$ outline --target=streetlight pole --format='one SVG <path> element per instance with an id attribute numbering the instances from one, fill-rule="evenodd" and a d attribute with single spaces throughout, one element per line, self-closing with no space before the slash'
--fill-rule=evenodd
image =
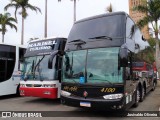
<path id="1" fill-rule="evenodd" d="M 45 39 L 47 36 L 47 0 L 45 0 L 45 21 L 44 34 Z"/>
<path id="2" fill-rule="evenodd" d="M 76 0 L 74 0 L 74 23 L 76 20 Z"/>

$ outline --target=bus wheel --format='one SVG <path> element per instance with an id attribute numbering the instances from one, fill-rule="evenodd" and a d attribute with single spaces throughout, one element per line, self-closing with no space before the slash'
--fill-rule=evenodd
<path id="1" fill-rule="evenodd" d="M 145 88 L 143 87 L 141 88 L 140 97 L 140 102 L 143 102 L 145 95 Z"/>
<path id="2" fill-rule="evenodd" d="M 20 94 L 20 89 L 19 91 L 20 85 L 18 85 L 16 92 L 16 96 L 18 96 L 19 98 Z"/>
<path id="3" fill-rule="evenodd" d="M 152 91 L 154 91 L 156 87 L 156 82 L 154 80 L 153 84 Z"/>
<path id="4" fill-rule="evenodd" d="M 139 105 L 140 97 L 140 91 L 138 87 L 136 90 L 135 101 L 135 102 L 133 106 L 133 107 L 137 107 Z"/>

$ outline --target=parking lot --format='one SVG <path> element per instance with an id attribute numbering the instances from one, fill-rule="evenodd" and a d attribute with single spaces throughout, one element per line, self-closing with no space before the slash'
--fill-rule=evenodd
<path id="1" fill-rule="evenodd" d="M 7 111 L 7 112 L 11 112 L 26 113 L 24 112 L 30 113 L 41 113 L 42 117 L 37 119 L 44 119 L 44 118 L 48 120 L 50 119 L 54 120 L 52 119 L 75 119 L 76 117 L 76 120 L 87 119 L 87 120 L 94 119 L 100 119 L 98 118 L 105 119 L 109 117 L 105 115 L 109 115 L 109 113 L 91 112 L 88 110 L 66 106 L 65 106 L 60 103 L 60 99 L 53 100 L 49 99 L 38 98 L 32 97 L 16 97 L 12 95 L 10 96 L 6 96 L 0 97 L 0 107 L 1 115 L 2 117 L 2 112 Z M 156 90 L 152 92 L 152 91 L 147 94 L 144 101 L 138 104 L 140 105 L 136 108 L 132 108 L 128 111 L 134 112 L 135 111 L 139 113 L 149 112 L 150 114 L 158 112 L 160 108 L 160 82 L 159 80 Z M 136 117 L 136 119 L 146 119 L 150 120 L 151 118 L 151 116 L 144 117 L 138 116 L 140 117 Z M 134 119 L 134 117 L 126 117 L 122 119 L 124 119 L 131 120 L 129 119 Z M 152 119 L 159 119 L 159 118 L 154 116 Z M 119 119 L 121 118 L 115 117 L 113 116 L 114 119 Z M 24 119 L 34 119 L 32 118 L 23 118 Z M 15 115 L 16 118 L 11 118 L 13 119 L 17 119 L 17 118 Z M 37 115 L 37 117 L 40 117 L 38 114 Z M 116 116 L 116 111 L 114 115 Z M 110 115 L 109 119 L 111 117 Z M 23 119 L 21 118 L 19 118 L 19 119 Z M 32 117 L 34 116 L 29 116 Z"/>

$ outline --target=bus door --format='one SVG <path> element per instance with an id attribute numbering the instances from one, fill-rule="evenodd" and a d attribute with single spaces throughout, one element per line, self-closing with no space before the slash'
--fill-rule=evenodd
<path id="1" fill-rule="evenodd" d="M 133 76 L 132 65 L 132 58 L 130 53 L 128 56 L 128 65 L 129 66 L 125 67 L 125 73 L 124 78 L 126 82 L 126 89 L 125 93 L 126 97 L 126 104 L 128 104 L 132 102 L 133 100 L 133 94 L 136 88 L 136 81 L 134 80 L 132 76 Z"/>

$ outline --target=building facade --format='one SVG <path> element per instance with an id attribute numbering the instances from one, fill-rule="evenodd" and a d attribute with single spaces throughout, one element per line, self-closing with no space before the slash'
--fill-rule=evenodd
<path id="1" fill-rule="evenodd" d="M 136 23 L 141 19 L 146 16 L 147 13 L 143 13 L 136 11 L 131 10 L 134 9 L 132 8 L 141 4 L 145 4 L 145 1 L 143 0 L 129 0 L 129 14 L 131 17 L 135 22 Z M 149 33 L 149 29 L 148 25 L 144 27 L 141 31 L 145 39 L 149 39 L 150 37 Z"/>

